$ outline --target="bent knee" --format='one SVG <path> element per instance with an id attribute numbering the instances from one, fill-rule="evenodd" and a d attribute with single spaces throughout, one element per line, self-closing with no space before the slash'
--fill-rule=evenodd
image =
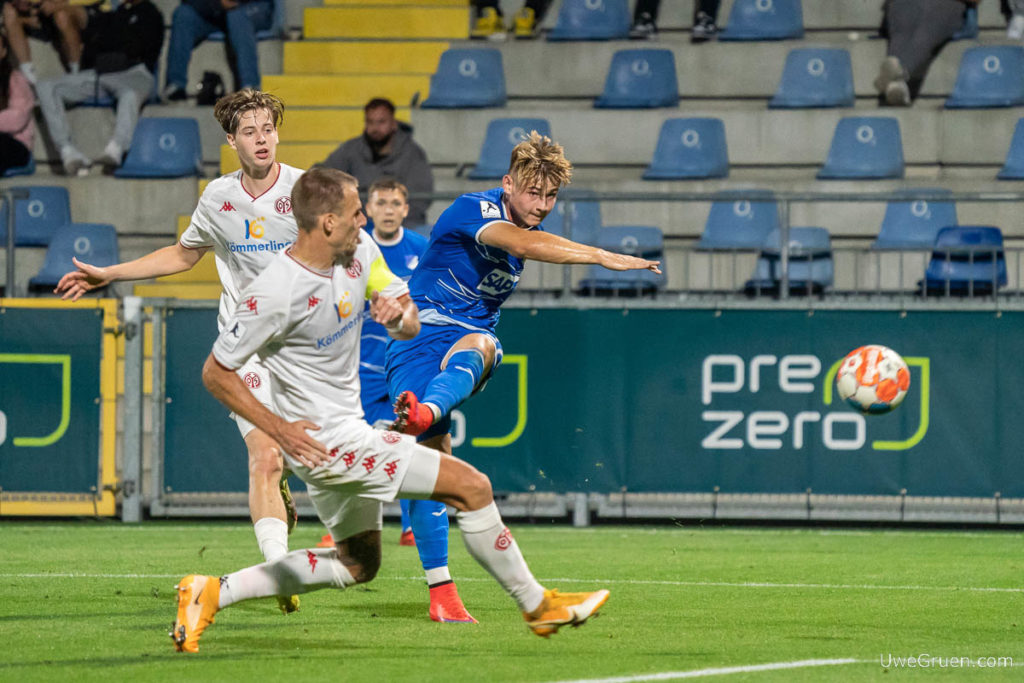
<path id="1" fill-rule="evenodd" d="M 281 449 L 275 445 L 263 446 L 249 450 L 249 468 L 251 474 L 263 476 L 270 478 L 275 477 L 279 479 L 283 473 L 283 457 Z"/>
<path id="2" fill-rule="evenodd" d="M 493 495 L 491 483 L 487 475 L 473 468 L 472 473 L 464 478 L 464 487 L 463 495 L 471 510 L 487 504 L 493 499 Z"/>

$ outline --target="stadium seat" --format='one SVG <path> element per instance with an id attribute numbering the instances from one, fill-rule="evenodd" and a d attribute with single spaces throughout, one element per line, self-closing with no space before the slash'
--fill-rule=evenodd
<path id="1" fill-rule="evenodd" d="M 959 30 L 953 35 L 952 40 L 972 40 L 978 38 L 979 32 L 979 24 L 977 6 L 968 4 L 965 8 L 963 22 Z"/>
<path id="2" fill-rule="evenodd" d="M 925 273 L 924 286 L 927 294 L 988 295 L 1007 283 L 1007 271 L 1003 247 L 1003 237 L 1000 228 L 987 226 L 960 226 L 943 228 L 937 235 L 931 257 Z"/>
<path id="3" fill-rule="evenodd" d="M 29 290 L 34 291 L 46 291 L 52 289 L 64 274 L 73 269 L 72 257 L 97 266 L 108 266 L 119 262 L 117 234 L 113 225 L 96 223 L 68 223 L 57 229 L 48 247 L 43 265 L 38 273 L 29 280 Z"/>
<path id="4" fill-rule="evenodd" d="M 603 92 L 595 101 L 594 106 L 598 108 L 646 108 L 678 106 L 679 93 L 674 54 L 668 49 L 631 49 L 617 51 L 612 57 Z"/>
<path id="5" fill-rule="evenodd" d="M 666 120 L 661 127 L 657 144 L 651 163 L 642 175 L 647 180 L 723 178 L 729 175 L 729 164 L 724 124 L 720 118 L 676 118 Z"/>
<path id="6" fill-rule="evenodd" d="M 596 265 L 588 266 L 585 277 L 577 284 L 577 292 L 584 295 L 611 296 L 637 296 L 654 293 L 665 288 L 665 276 L 647 270 L 613 271 Z M 655 260 L 661 260 L 664 252 L 663 234 L 659 228 L 650 226 L 611 226 L 600 228 L 597 233 L 595 246 L 610 251 Z"/>
<path id="7" fill-rule="evenodd" d="M 492 120 L 488 126 L 478 162 L 468 175 L 469 179 L 499 179 L 507 172 L 512 149 L 534 130 L 543 135 L 550 136 L 550 125 L 546 119 L 534 118 L 502 118 Z"/>
<path id="8" fill-rule="evenodd" d="M 798 48 L 788 53 L 779 85 L 768 106 L 773 108 L 852 107 L 856 103 L 850 54 L 846 49 Z"/>
<path id="9" fill-rule="evenodd" d="M 30 196 L 26 199 L 15 200 L 15 246 L 32 246 L 43 247 L 49 245 L 54 234 L 58 228 L 71 221 L 69 196 L 66 188 L 62 186 L 24 186 L 10 189 L 27 191 Z M 0 212 L 0 247 L 6 245 L 8 212 L 5 204 Z"/>
<path id="10" fill-rule="evenodd" d="M 448 49 L 441 56 L 437 71 L 431 76 L 429 96 L 422 104 L 422 108 L 504 107 L 507 99 L 502 57 L 500 51 L 492 48 L 480 49 Z"/>
<path id="11" fill-rule="evenodd" d="M 984 108 L 1021 106 L 1024 101 L 1024 47 L 1017 45 L 994 45 L 969 48 L 964 52 L 953 91 L 945 103 L 945 108 Z"/>
<path id="12" fill-rule="evenodd" d="M 898 119 L 890 117 L 844 117 L 837 124 L 826 162 L 816 177 L 820 179 L 863 179 L 902 178 L 904 173 L 903 151 Z"/>
<path id="13" fill-rule="evenodd" d="M 1011 142 L 1009 146 L 1004 164 L 1002 168 L 997 175 L 997 178 L 1003 180 L 1019 180 L 1024 179 L 1024 117 L 1017 121 L 1012 138 Z"/>
<path id="14" fill-rule="evenodd" d="M 273 0 L 274 7 L 272 24 L 268 29 L 256 31 L 255 36 L 257 40 L 274 40 L 282 37 L 286 23 L 286 0 Z M 208 35 L 207 40 L 214 41 L 224 41 L 226 38 L 224 32 L 218 31 Z"/>
<path id="15" fill-rule="evenodd" d="M 624 39 L 628 37 L 631 21 L 627 0 L 563 0 L 559 12 L 556 25 L 547 35 L 549 41 L 572 41 Z"/>
<path id="16" fill-rule="evenodd" d="M 587 199 L 593 197 L 595 192 L 583 190 L 566 189 L 560 192 L 553 211 L 543 221 L 544 230 L 550 233 L 585 244 L 592 245 L 596 243 L 597 233 L 601 226 L 600 202 Z M 571 206 L 571 223 L 567 234 L 564 222 L 565 211 Z"/>
<path id="17" fill-rule="evenodd" d="M 801 0 L 735 0 L 729 15 L 727 24 L 719 35 L 719 39 L 725 41 L 751 41 L 797 39 L 802 38 L 804 34 L 802 6 Z"/>
<path id="18" fill-rule="evenodd" d="M 927 193 L 928 197 L 903 200 L 895 200 L 888 203 L 879 234 L 870 247 L 877 250 L 894 249 L 931 249 L 939 230 L 945 227 L 956 226 L 958 222 L 955 203 L 943 199 L 952 193 L 948 190 L 937 188 L 923 188 L 915 191 L 917 193 Z"/>
<path id="19" fill-rule="evenodd" d="M 702 234 L 696 245 L 696 249 L 709 250 L 744 250 L 761 248 L 771 230 L 779 228 L 779 223 L 777 206 L 772 194 L 762 190 L 744 192 L 723 193 L 713 202 Z"/>
<path id="20" fill-rule="evenodd" d="M 26 175 L 33 175 L 36 169 L 35 158 L 31 156 L 28 163 L 22 166 L 15 167 L 11 167 L 5 170 L 0 176 L 5 178 Z"/>
<path id="21" fill-rule="evenodd" d="M 139 120 L 133 136 L 132 144 L 123 165 L 115 171 L 114 176 L 121 178 L 168 178 L 201 175 L 201 152 L 198 122 L 192 118 L 144 118 Z"/>
<path id="22" fill-rule="evenodd" d="M 791 227 L 789 231 L 788 250 L 789 292 L 801 294 L 821 293 L 833 286 L 834 268 L 829 232 L 823 227 Z M 777 228 L 768 235 L 763 246 L 752 277 L 745 285 L 745 292 L 751 295 L 776 294 L 780 291 L 782 280 L 782 269 L 780 237 L 782 232 Z"/>

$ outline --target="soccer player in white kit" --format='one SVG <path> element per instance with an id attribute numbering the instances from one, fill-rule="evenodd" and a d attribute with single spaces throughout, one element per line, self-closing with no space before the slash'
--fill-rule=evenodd
<path id="1" fill-rule="evenodd" d="M 306 482 L 318 514 L 335 541 L 335 547 L 296 550 L 274 560 L 222 576 L 187 575 L 177 584 L 177 615 L 170 634 L 178 651 L 198 652 L 198 639 L 220 609 L 247 599 L 301 593 L 326 587 L 343 588 L 372 580 L 380 567 L 382 503 L 400 497 L 438 500 L 454 506 L 468 552 L 489 571 L 518 604 L 531 631 L 546 638 L 562 626 L 583 624 L 608 599 L 608 590 L 569 594 L 546 589 L 535 580 L 497 509 L 487 477 L 462 460 L 418 444 L 413 437 L 371 428 L 362 418 L 358 373 L 363 301 L 370 300 L 370 315 L 395 339 L 410 339 L 420 331 L 418 312 L 403 281 L 390 272 L 375 242 L 360 229 L 365 225 L 355 177 L 327 167 L 313 167 L 293 186 L 293 208 L 300 231 L 294 245 L 286 249 L 243 291 L 235 311 L 222 330 L 203 368 L 203 382 L 217 399 L 279 442 L 289 467 Z M 269 369 L 274 409 L 268 409 L 251 392 L 237 371 L 254 353 Z"/>
<path id="2" fill-rule="evenodd" d="M 268 265 L 278 251 L 294 242 L 297 230 L 291 207 L 291 188 L 303 171 L 275 161 L 278 131 L 285 107 L 278 97 L 252 89 L 243 89 L 218 101 L 213 113 L 225 131 L 228 143 L 237 152 L 241 169 L 210 182 L 201 196 L 190 223 L 178 242 L 135 260 L 103 268 L 72 260 L 77 269 L 63 276 L 54 292 L 76 301 L 83 293 L 119 280 L 137 280 L 169 275 L 190 269 L 212 248 L 222 288 L 217 325 L 221 330 L 236 306 L 240 292 Z M 248 450 L 250 512 L 260 550 L 268 562 L 288 552 L 288 534 L 297 517 L 283 471 L 283 460 L 276 442 L 243 418 L 233 415 Z M 270 406 L 270 382 L 266 371 L 255 356 L 237 370 L 261 402 Z M 279 599 L 280 608 L 286 613 L 298 609 L 297 595 Z"/>

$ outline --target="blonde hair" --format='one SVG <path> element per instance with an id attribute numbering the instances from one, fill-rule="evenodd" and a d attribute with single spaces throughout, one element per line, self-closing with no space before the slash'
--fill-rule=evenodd
<path id="1" fill-rule="evenodd" d="M 291 197 L 293 215 L 300 230 L 308 232 L 316 227 L 319 216 L 328 213 L 340 211 L 347 191 L 356 192 L 358 187 L 358 179 L 342 171 L 321 165 L 316 165 L 303 173 L 293 186 Z"/>
<path id="2" fill-rule="evenodd" d="M 536 181 L 547 181 L 559 187 L 571 183 L 572 165 L 565 157 L 563 147 L 534 130 L 524 140 L 516 145 L 512 151 L 508 173 L 516 187 L 522 189 Z"/>
<path id="3" fill-rule="evenodd" d="M 216 102 L 214 109 L 214 115 L 226 133 L 234 135 L 240 123 L 242 115 L 246 112 L 256 110 L 265 110 L 271 115 L 275 128 L 283 122 L 284 104 L 280 98 L 272 94 L 263 92 L 252 88 L 245 88 L 234 93 L 224 96 Z"/>

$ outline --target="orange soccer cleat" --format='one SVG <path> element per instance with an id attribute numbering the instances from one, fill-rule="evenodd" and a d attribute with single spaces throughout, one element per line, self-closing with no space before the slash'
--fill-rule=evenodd
<path id="1" fill-rule="evenodd" d="M 425 405 L 420 402 L 412 391 L 404 391 L 399 396 L 394 405 L 394 410 L 397 417 L 389 428 L 390 430 L 415 436 L 423 433 L 434 423 L 434 413 Z"/>
<path id="2" fill-rule="evenodd" d="M 198 641 L 205 628 L 213 623 L 215 615 L 219 609 L 220 580 L 217 576 L 189 575 L 181 579 L 176 587 L 177 595 L 177 616 L 170 635 L 178 652 L 198 653 Z"/>
<path id="3" fill-rule="evenodd" d="M 610 594 L 608 590 L 600 590 L 588 593 L 561 593 L 556 590 L 546 590 L 541 605 L 531 613 L 523 614 L 529 628 L 537 635 L 546 638 L 557 632 L 560 627 L 568 625 L 577 627 L 586 622 L 589 617 L 597 615 L 597 611 L 607 600 Z"/>

